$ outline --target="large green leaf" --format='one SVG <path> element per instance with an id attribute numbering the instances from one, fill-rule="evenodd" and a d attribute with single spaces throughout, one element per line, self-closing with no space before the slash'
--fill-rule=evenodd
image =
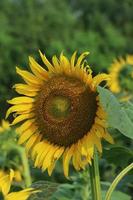
<path id="1" fill-rule="evenodd" d="M 107 114 L 108 118 L 108 123 L 109 127 L 115 128 L 117 129 L 123 134 L 128 137 L 133 139 L 133 123 L 129 116 L 125 110 L 120 104 L 115 96 L 108 90 L 99 86 L 98 87 L 97 89 L 99 94 L 100 100 L 100 101 L 104 109 Z"/>
<path id="2" fill-rule="evenodd" d="M 38 191 L 40 192 L 31 195 L 28 199 L 29 200 L 49 200 L 53 194 L 58 188 L 60 184 L 47 181 L 40 181 L 33 183 L 31 186 L 31 187 L 36 189 L 41 191 Z"/>
<path id="3" fill-rule="evenodd" d="M 131 197 L 128 195 L 122 192 L 118 191 L 114 191 L 112 195 L 111 200 L 131 200 Z M 103 200 L 104 198 L 105 200 L 106 191 L 102 191 Z"/>
<path id="4" fill-rule="evenodd" d="M 121 104 L 123 105 L 123 108 L 133 123 L 133 103 L 129 102 Z"/>
<path id="5" fill-rule="evenodd" d="M 119 146 L 115 146 L 109 149 L 110 150 L 104 149 L 103 153 L 103 157 L 106 158 L 109 163 L 112 163 L 118 166 L 124 167 L 128 165 L 129 162 L 133 161 L 133 152 L 129 149 L 125 147 Z"/>

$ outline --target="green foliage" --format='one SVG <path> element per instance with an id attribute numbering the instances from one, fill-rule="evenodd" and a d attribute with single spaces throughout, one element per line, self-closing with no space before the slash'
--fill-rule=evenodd
<path id="1" fill-rule="evenodd" d="M 49 200 L 55 191 L 58 189 L 59 185 L 59 184 L 46 181 L 40 181 L 33 183 L 31 186 L 31 187 L 36 189 L 40 191 L 39 192 L 31 195 L 28 199 L 29 200 Z"/>
<path id="2" fill-rule="evenodd" d="M 20 158 L 16 149 L 18 148 L 17 140 L 16 136 L 16 132 L 12 129 L 11 129 L 9 130 L 8 130 L 2 133 L 0 133 L 0 168 L 6 169 L 10 169 L 11 168 L 15 169 L 19 168 L 21 161 L 20 163 Z"/>
<path id="3" fill-rule="evenodd" d="M 111 199 L 112 200 L 120 200 L 118 199 L 123 200 L 131 200 L 131 197 L 128 195 L 124 193 L 119 191 L 115 191 L 112 196 Z M 103 191 L 102 195 L 103 193 L 103 200 L 105 198 L 106 192 L 107 191 Z"/>
<path id="4" fill-rule="evenodd" d="M 133 123 L 129 116 L 125 111 L 118 101 L 117 100 L 117 99 L 110 91 L 99 86 L 98 87 L 98 91 L 100 98 L 101 103 L 104 109 L 107 114 L 107 118 L 109 127 L 114 128 L 118 130 L 123 134 L 128 137 L 133 139 L 133 135 L 132 133 L 133 127 Z"/>
<path id="5" fill-rule="evenodd" d="M 133 162 L 133 152 L 128 148 L 120 146 L 114 146 L 108 149 L 105 149 L 103 153 L 103 157 L 110 163 L 118 166 L 119 167 L 126 167 L 127 165 L 127 163 Z"/>
<path id="6" fill-rule="evenodd" d="M 30 197 L 29 200 L 32 199 L 33 199 L 37 200 L 42 198 L 50 200 L 70 200 L 68 199 L 77 200 L 87 200 L 89 196 L 90 198 L 90 193 L 89 176 L 88 169 L 87 169 L 83 171 L 70 177 L 69 181 L 66 182 L 68 183 L 63 183 L 61 184 L 48 181 L 38 181 L 34 183 L 33 183 L 31 187 L 35 188 L 40 190 L 40 193 L 35 194 Z"/>
<path id="7" fill-rule="evenodd" d="M 126 102 L 128 103 L 123 103 L 122 105 L 124 109 L 124 110 L 127 114 L 128 116 L 131 120 L 133 123 L 133 103 L 131 102 Z"/>

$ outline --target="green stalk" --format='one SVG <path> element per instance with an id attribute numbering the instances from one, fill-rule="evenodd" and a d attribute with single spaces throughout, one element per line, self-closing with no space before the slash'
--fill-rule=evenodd
<path id="1" fill-rule="evenodd" d="M 105 200 L 110 200 L 111 198 L 111 196 L 116 187 L 122 178 L 132 169 L 133 169 L 133 163 L 132 163 L 129 165 L 122 171 L 120 173 L 115 179 L 109 188 L 106 195 Z"/>
<path id="2" fill-rule="evenodd" d="M 29 165 L 25 150 L 23 147 L 21 147 L 17 148 L 17 149 L 20 155 L 23 167 L 23 174 L 25 183 L 25 187 L 27 187 L 31 186 L 32 182 L 31 181 L 31 177 L 30 172 Z"/>
<path id="3" fill-rule="evenodd" d="M 101 193 L 100 177 L 99 172 L 99 167 L 98 163 L 99 165 L 98 157 L 98 153 L 95 147 L 94 152 L 94 157 L 92 161 L 92 165 L 90 167 L 90 174 L 91 186 L 92 196 L 92 200 L 102 200 Z"/>

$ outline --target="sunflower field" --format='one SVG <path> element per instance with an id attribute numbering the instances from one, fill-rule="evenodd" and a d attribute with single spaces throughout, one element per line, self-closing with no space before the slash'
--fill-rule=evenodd
<path id="1" fill-rule="evenodd" d="M 62 0 L 0 0 L 0 200 L 122 200 L 133 200 L 133 0 Z"/>

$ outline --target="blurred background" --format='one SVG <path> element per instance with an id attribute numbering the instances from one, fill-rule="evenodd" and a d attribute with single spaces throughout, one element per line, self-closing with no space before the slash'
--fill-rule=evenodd
<path id="1" fill-rule="evenodd" d="M 18 65 L 24 68 L 28 67 L 28 56 L 31 55 L 35 57 L 39 62 L 39 56 L 38 51 L 39 49 L 46 54 L 49 58 L 54 54 L 59 55 L 62 50 L 63 50 L 65 54 L 69 56 L 77 49 L 79 53 L 87 50 L 91 52 L 88 61 L 95 72 L 106 71 L 112 62 L 114 58 L 123 55 L 133 53 L 133 45 L 132 41 L 133 31 L 133 1 L 131 0 L 75 0 L 0 0 L 0 106 L 0 118 L 4 117 L 7 107 L 6 100 L 11 98 L 13 95 L 12 87 L 14 83 L 18 82 L 18 78 L 15 73 L 15 66 Z"/>

